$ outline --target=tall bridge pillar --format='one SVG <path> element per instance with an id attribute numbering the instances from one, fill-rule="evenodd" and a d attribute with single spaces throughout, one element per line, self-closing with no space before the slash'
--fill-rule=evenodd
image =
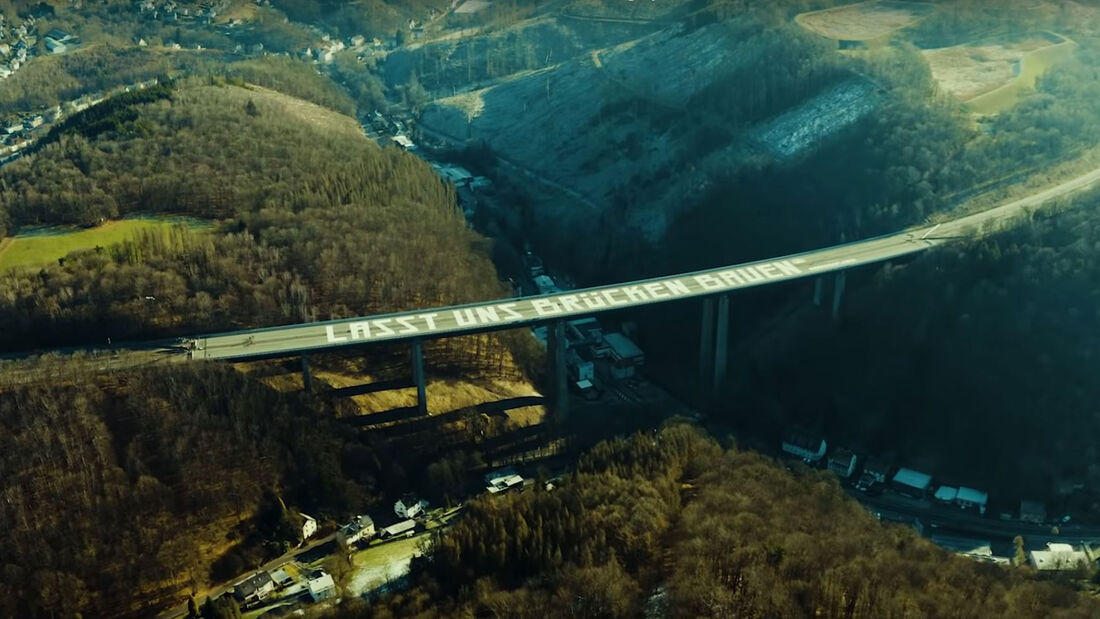
<path id="1" fill-rule="evenodd" d="M 846 271 L 841 270 L 835 276 L 833 300 L 832 307 L 832 316 L 834 320 L 838 320 L 840 313 L 840 308 L 844 292 L 846 277 Z"/>
<path id="2" fill-rule="evenodd" d="M 565 322 L 560 320 L 551 324 L 548 330 L 548 356 L 551 391 L 550 400 L 552 408 L 559 420 L 567 417 L 569 401 L 566 361 L 566 349 Z"/>
<path id="3" fill-rule="evenodd" d="M 725 377 L 728 363 L 728 336 L 730 296 L 726 294 L 716 298 L 711 297 L 703 300 L 701 321 L 700 348 L 700 377 L 703 389 L 714 393 Z"/>
<path id="4" fill-rule="evenodd" d="M 715 356 L 713 382 L 712 386 L 715 392 L 726 375 L 728 356 L 728 339 L 729 311 L 730 298 L 728 294 L 723 294 L 718 299 L 716 332 L 715 337 Z"/>
<path id="5" fill-rule="evenodd" d="M 713 297 L 703 298 L 702 305 L 699 371 L 701 380 L 705 385 L 711 375 L 714 361 L 714 353 L 715 301 Z"/>
<path id="6" fill-rule="evenodd" d="M 311 376 L 310 367 L 309 365 L 308 356 L 303 354 L 301 357 L 301 369 L 303 380 L 304 391 L 307 393 L 312 393 Z"/>
<path id="7" fill-rule="evenodd" d="M 423 362 L 422 340 L 415 338 L 412 342 L 412 362 L 413 376 L 417 391 L 417 402 L 418 414 L 421 416 L 427 416 L 426 383 Z"/>
<path id="8" fill-rule="evenodd" d="M 824 280 L 822 276 L 814 277 L 813 303 L 815 307 L 820 307 L 822 302 L 824 284 Z"/>

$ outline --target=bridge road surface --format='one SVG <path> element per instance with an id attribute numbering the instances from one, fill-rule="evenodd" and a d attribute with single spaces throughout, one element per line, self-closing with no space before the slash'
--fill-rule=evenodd
<path id="1" fill-rule="evenodd" d="M 427 339 L 527 326 L 532 324 L 697 297 L 720 294 L 754 286 L 792 280 L 910 255 L 955 239 L 972 237 L 1004 227 L 1013 220 L 1030 214 L 1033 209 L 1072 192 L 1090 187 L 1100 181 L 1100 168 L 1024 198 L 954 220 L 836 246 L 771 259 L 653 279 L 551 294 L 389 314 L 195 337 L 197 348 L 190 352 L 191 359 L 240 359 L 274 357 L 380 342 L 392 342 Z"/>
<path id="2" fill-rule="evenodd" d="M 552 294 L 374 316 L 262 329 L 199 337 L 191 359 L 243 359 L 253 357 L 270 357 L 379 342 L 407 341 L 418 338 L 426 339 L 525 326 L 543 322 L 723 293 L 764 284 L 792 280 L 904 256 L 927 249 L 941 240 L 922 239 L 915 232 L 906 232 L 795 255 L 673 276 Z"/>

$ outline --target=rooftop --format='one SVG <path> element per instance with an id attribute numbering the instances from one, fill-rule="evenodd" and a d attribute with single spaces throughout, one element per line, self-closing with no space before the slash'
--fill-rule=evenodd
<path id="1" fill-rule="evenodd" d="M 931 476 L 917 471 L 905 468 L 900 468 L 893 478 L 894 482 L 922 490 L 927 489 L 931 481 Z"/>
<path id="2" fill-rule="evenodd" d="M 985 505 L 988 500 L 988 496 L 985 492 L 965 487 L 959 487 L 957 498 L 958 501 L 966 502 L 981 505 Z"/>
<path id="3" fill-rule="evenodd" d="M 822 448 L 822 444 L 825 440 L 819 436 L 803 432 L 792 432 L 785 437 L 783 442 L 789 445 L 811 452 L 819 452 Z"/>
<path id="4" fill-rule="evenodd" d="M 644 355 L 643 351 L 631 340 L 621 333 L 614 332 L 605 334 L 604 339 L 608 346 L 612 348 L 613 352 L 624 359 L 639 357 Z"/>

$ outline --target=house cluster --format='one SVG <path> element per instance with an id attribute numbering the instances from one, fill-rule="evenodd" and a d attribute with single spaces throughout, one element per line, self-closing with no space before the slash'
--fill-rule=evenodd
<path id="1" fill-rule="evenodd" d="M 332 62 L 336 54 L 348 47 L 344 42 L 327 34 L 323 34 L 320 42 L 313 46 L 302 49 L 298 54 L 301 59 L 318 63 L 328 63 Z M 362 36 L 358 35 L 349 40 L 353 45 L 356 40 L 362 45 Z"/>
<path id="2" fill-rule="evenodd" d="M 50 30 L 43 38 L 43 42 L 47 50 L 52 54 L 62 54 L 81 44 L 81 40 L 77 37 L 69 33 L 55 28 Z"/>
<path id="3" fill-rule="evenodd" d="M 23 21 L 16 23 L 8 22 L 0 13 L 0 79 L 8 77 L 21 68 L 34 53 L 34 47 L 38 41 L 33 27 L 38 20 L 33 16 L 29 16 Z"/>
<path id="4" fill-rule="evenodd" d="M 857 490 L 870 494 L 887 487 L 901 494 L 919 499 L 931 498 L 943 504 L 954 505 L 962 509 L 973 510 L 984 516 L 987 508 L 988 498 L 987 492 L 963 486 L 934 485 L 932 475 L 904 467 L 896 468 L 876 457 L 862 459 L 853 452 L 843 448 L 834 449 L 827 455 L 827 442 L 823 437 L 805 432 L 792 432 L 785 437 L 781 445 L 782 452 L 795 456 L 811 466 L 824 466 L 842 478 L 851 482 Z M 1021 520 L 1027 514 L 1029 518 L 1034 516 L 1034 502 L 1026 501 L 1021 506 Z"/>
<path id="5" fill-rule="evenodd" d="M 189 5 L 182 6 L 174 0 L 136 0 L 135 5 L 138 11 L 148 19 L 171 22 L 196 22 L 209 24 L 213 23 L 218 14 L 224 11 L 229 5 L 228 0 L 208 0 L 197 5 Z"/>
<path id="6" fill-rule="evenodd" d="M 331 575 L 322 570 L 312 569 L 293 569 L 301 575 L 296 579 L 289 572 L 291 564 L 285 564 L 279 568 L 268 571 L 259 571 L 234 584 L 227 593 L 232 595 L 242 609 L 254 608 L 276 597 L 282 600 L 306 600 L 317 602 L 333 597 L 336 591 L 335 582 Z"/>
<path id="7" fill-rule="evenodd" d="M 639 367 L 645 364 L 645 353 L 625 332 L 606 332 L 599 321 L 594 316 L 567 321 L 564 326 L 567 371 L 570 376 L 572 387 L 585 397 L 599 398 L 599 391 L 596 385 L 598 380 L 611 381 L 632 379 Z M 528 251 L 523 259 L 537 294 L 546 295 L 562 292 L 563 288 L 545 271 L 541 259 Z M 542 344 L 547 345 L 549 336 L 548 327 L 542 326 L 532 329 L 535 336 Z"/>

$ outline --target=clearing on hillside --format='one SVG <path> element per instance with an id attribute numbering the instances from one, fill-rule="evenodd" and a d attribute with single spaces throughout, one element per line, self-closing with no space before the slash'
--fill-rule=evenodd
<path id="1" fill-rule="evenodd" d="M 867 41 L 886 36 L 895 31 L 915 23 L 933 12 L 935 6 L 925 3 L 889 1 L 872 1 L 799 14 L 795 17 L 795 21 L 804 28 L 827 38 L 839 40 Z"/>
<path id="2" fill-rule="evenodd" d="M 28 228 L 11 237 L 0 241 L 0 272 L 21 268 L 40 267 L 53 262 L 75 251 L 111 246 L 131 239 L 140 232 L 149 230 L 166 229 L 181 225 L 202 232 L 212 230 L 213 223 L 193 218 L 173 216 L 154 217 L 148 216 L 137 216 L 120 220 L 107 222 L 94 228 L 83 229 L 72 226 L 55 226 Z"/>
<path id="3" fill-rule="evenodd" d="M 1012 105 L 1024 89 L 1032 88 L 1037 78 L 1051 66 L 1070 57 L 1077 44 L 1054 33 L 1041 33 L 1010 40 L 976 42 L 922 52 L 930 66 L 933 76 L 940 88 L 970 105 L 973 110 L 980 113 L 994 113 Z"/>

